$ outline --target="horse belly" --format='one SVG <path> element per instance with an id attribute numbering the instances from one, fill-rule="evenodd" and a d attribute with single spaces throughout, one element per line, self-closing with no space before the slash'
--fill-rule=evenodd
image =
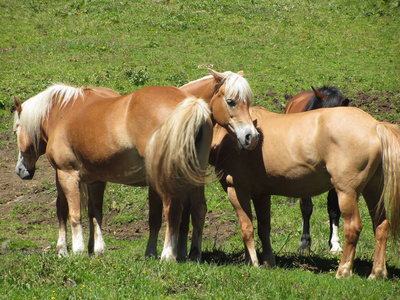
<path id="1" fill-rule="evenodd" d="M 128 151 L 127 153 L 115 154 L 103 160 L 97 161 L 88 161 L 82 160 L 82 176 L 85 181 L 94 180 L 137 186 L 141 186 L 146 185 L 146 172 L 145 163 L 142 157 L 135 151 Z"/>
<path id="2" fill-rule="evenodd" d="M 278 195 L 290 197 L 310 197 L 318 195 L 327 191 L 332 187 L 330 176 L 325 168 L 318 166 L 315 168 L 297 166 L 296 168 L 288 170 L 279 170 L 279 172 L 275 172 L 267 168 L 266 177 L 263 186 L 264 192 L 273 195 Z"/>

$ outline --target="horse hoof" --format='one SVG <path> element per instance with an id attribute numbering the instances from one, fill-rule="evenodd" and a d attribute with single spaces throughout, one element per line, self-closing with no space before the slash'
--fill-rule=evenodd
<path id="1" fill-rule="evenodd" d="M 330 253 L 330 254 L 334 254 L 334 255 L 338 254 L 342 254 L 343 250 L 342 249 L 338 250 L 332 250 L 331 248 Z"/>
<path id="2" fill-rule="evenodd" d="M 352 276 L 352 272 L 348 270 L 341 270 L 343 271 L 338 270 L 336 274 L 336 277 L 337 279 L 342 278 L 348 277 Z"/>
<path id="3" fill-rule="evenodd" d="M 297 253 L 304 254 L 309 254 L 311 250 L 310 251 L 310 246 L 305 246 L 303 245 L 299 247 L 297 251 L 299 252 Z"/>
<path id="4" fill-rule="evenodd" d="M 333 245 L 330 250 L 330 253 L 333 254 L 340 254 L 344 251 L 343 250 L 340 245 L 341 244 L 336 244 L 338 245 Z"/>
<path id="5" fill-rule="evenodd" d="M 385 270 L 374 270 L 376 271 L 372 271 L 368 278 L 368 280 L 385 279 L 387 278 L 387 271 Z"/>

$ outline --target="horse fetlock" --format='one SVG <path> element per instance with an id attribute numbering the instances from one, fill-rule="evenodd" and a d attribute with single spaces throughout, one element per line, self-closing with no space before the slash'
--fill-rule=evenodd
<path id="1" fill-rule="evenodd" d="M 268 255 L 263 260 L 263 266 L 266 268 L 272 268 L 276 266 L 275 256 L 272 253 Z"/>
<path id="2" fill-rule="evenodd" d="M 57 245 L 56 250 L 56 252 L 60 258 L 63 257 L 65 257 L 69 255 L 67 247 L 67 245 L 63 245 L 65 244 L 61 245 Z"/>
<path id="3" fill-rule="evenodd" d="M 175 262 L 177 259 L 177 255 L 173 250 L 171 247 L 166 247 L 168 248 L 164 248 L 162 253 L 161 256 L 161 260 L 164 260 L 170 262 Z"/>
<path id="4" fill-rule="evenodd" d="M 197 247 L 193 247 L 193 249 L 192 247 L 189 254 L 189 258 L 191 261 L 195 261 L 200 262 L 201 260 L 201 249 L 200 251 Z"/>
<path id="5" fill-rule="evenodd" d="M 73 239 L 73 243 L 72 250 L 74 254 L 83 254 L 85 246 L 84 247 L 83 236 L 80 240 L 80 238 L 76 239 Z"/>
<path id="6" fill-rule="evenodd" d="M 339 254 L 343 252 L 343 250 L 340 245 L 340 243 L 332 243 L 331 246 L 330 253 L 333 254 Z"/>
<path id="7" fill-rule="evenodd" d="M 310 252 L 311 244 L 311 239 L 310 235 L 304 234 L 304 232 L 301 238 L 301 245 L 298 249 L 298 252 L 301 253 Z"/>
<path id="8" fill-rule="evenodd" d="M 103 240 L 95 242 L 94 252 L 96 256 L 101 255 L 103 255 L 105 253 L 106 249 L 106 245 L 104 241 Z"/>
<path id="9" fill-rule="evenodd" d="M 368 278 L 368 280 L 385 279 L 387 278 L 387 272 L 386 268 L 382 269 L 383 268 L 375 268 L 371 273 Z"/>
<path id="10" fill-rule="evenodd" d="M 339 268 L 336 274 L 336 278 L 340 278 L 353 276 L 352 275 L 352 264 L 348 263 L 346 263 L 344 264 L 339 266 Z"/>

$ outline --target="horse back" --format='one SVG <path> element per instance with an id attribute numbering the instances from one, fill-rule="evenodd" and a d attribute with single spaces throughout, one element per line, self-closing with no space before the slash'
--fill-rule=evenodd
<path id="1" fill-rule="evenodd" d="M 306 91 L 298 94 L 293 97 L 288 103 L 285 108 L 285 114 L 292 113 L 302 112 L 306 110 L 305 109 L 309 101 L 315 93 L 312 91 Z"/>

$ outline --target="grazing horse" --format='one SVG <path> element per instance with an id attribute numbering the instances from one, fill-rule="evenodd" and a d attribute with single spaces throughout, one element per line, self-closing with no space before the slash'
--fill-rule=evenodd
<path id="1" fill-rule="evenodd" d="M 238 143 L 244 148 L 253 148 L 257 142 L 258 134 L 252 123 L 248 110 L 238 110 L 226 104 L 228 98 L 235 97 L 236 90 L 227 79 L 222 80 L 216 75 L 219 86 L 209 104 L 175 87 L 147 87 L 125 96 L 101 94 L 101 88 L 76 88 L 60 85 L 53 86 L 22 104 L 19 99 L 15 98 L 16 113 L 14 122 L 20 153 L 16 169 L 17 174 L 24 179 L 31 179 L 39 156 L 45 153 L 56 172 L 57 196 L 57 212 L 60 227 L 57 251 L 60 255 L 67 255 L 66 224 L 69 211 L 72 230 L 72 249 L 74 253 L 81 253 L 84 249 L 80 209 L 82 191 L 88 194 L 89 220 L 90 224 L 89 253 L 99 254 L 105 251 L 105 244 L 101 232 L 103 195 L 107 181 L 136 186 L 149 185 L 151 189 L 162 201 L 167 221 L 167 227 L 164 247 L 161 258 L 172 261 L 177 259 L 177 241 L 182 209 L 181 200 L 187 197 L 193 187 L 204 185 L 206 178 L 206 169 L 212 135 L 212 121 L 227 127 L 231 133 L 237 136 Z"/>
<path id="2" fill-rule="evenodd" d="M 248 112 L 253 96 L 251 89 L 244 77 L 242 71 L 237 74 L 228 71 L 223 73 L 211 72 L 212 74 L 181 87 L 182 90 L 202 99 L 213 106 L 217 106 L 225 110 L 233 117 L 234 112 L 244 115 Z M 178 242 L 178 259 L 185 260 L 187 256 L 187 242 L 190 219 L 192 217 L 193 232 L 191 246 L 189 254 L 189 259 L 194 260 L 201 260 L 201 253 L 202 235 L 205 219 L 207 209 L 204 194 L 204 186 L 192 188 L 191 192 L 187 194 L 186 198 L 182 200 L 183 206 L 183 210 Z M 146 251 L 146 256 L 150 256 L 157 257 L 157 238 L 162 222 L 162 202 L 158 194 L 150 188 L 149 193 L 149 217 L 150 233 Z M 254 127 L 255 132 L 248 130 L 245 134 L 248 146 L 246 146 L 239 140 L 236 141 L 238 149 L 251 150 L 257 145 L 258 133 Z M 241 127 L 243 122 L 237 118 L 229 124 L 220 119 L 216 114 L 212 114 L 213 124 L 221 124 L 230 134 L 236 126 Z M 225 90 L 225 96 L 222 102 L 213 104 L 215 96 L 221 89 Z M 238 128 L 234 131 L 238 132 Z"/>
<path id="3" fill-rule="evenodd" d="M 363 111 L 352 107 L 338 107 L 326 109 L 319 109 L 299 114 L 277 114 L 260 107 L 251 107 L 251 115 L 260 133 L 259 143 L 253 151 L 240 151 L 233 148 L 235 143 L 225 129 L 215 125 L 210 155 L 210 162 L 221 175 L 220 181 L 227 192 L 239 218 L 243 238 L 248 256 L 254 266 L 259 265 L 254 243 L 250 198 L 253 200 L 258 222 L 258 232 L 263 248 L 262 260 L 268 266 L 276 265 L 270 242 L 270 195 L 281 195 L 291 197 L 312 197 L 334 188 L 338 195 L 339 205 L 344 221 L 345 243 L 341 261 L 336 276 L 337 278 L 351 275 L 357 242 L 362 228 L 358 204 L 360 193 L 364 196 L 372 221 L 376 244 L 374 261 L 370 279 L 387 277 L 385 258 L 387 239 L 389 231 L 396 239 L 400 233 L 400 160 L 400 132 L 397 126 L 383 122 L 379 122 Z M 385 201 L 388 209 L 386 214 Z"/>
<path id="4" fill-rule="evenodd" d="M 342 106 L 349 106 L 349 99 L 345 98 L 341 92 L 337 88 L 333 87 L 324 86 L 317 90 L 312 87 L 312 91 L 308 91 L 297 94 L 289 101 L 285 109 L 285 113 L 295 113 L 312 110 L 320 108 L 324 108 Z M 330 235 L 329 239 L 330 251 L 332 253 L 339 253 L 343 250 L 340 245 L 339 230 L 338 231 L 339 225 L 340 212 L 337 195 L 334 189 L 331 189 L 328 194 L 328 212 L 330 220 Z M 300 198 L 300 205 L 303 221 L 303 231 L 301 239 L 301 245 L 297 251 L 302 252 L 310 249 L 311 245 L 310 226 L 310 220 L 313 210 L 312 198 Z"/>

